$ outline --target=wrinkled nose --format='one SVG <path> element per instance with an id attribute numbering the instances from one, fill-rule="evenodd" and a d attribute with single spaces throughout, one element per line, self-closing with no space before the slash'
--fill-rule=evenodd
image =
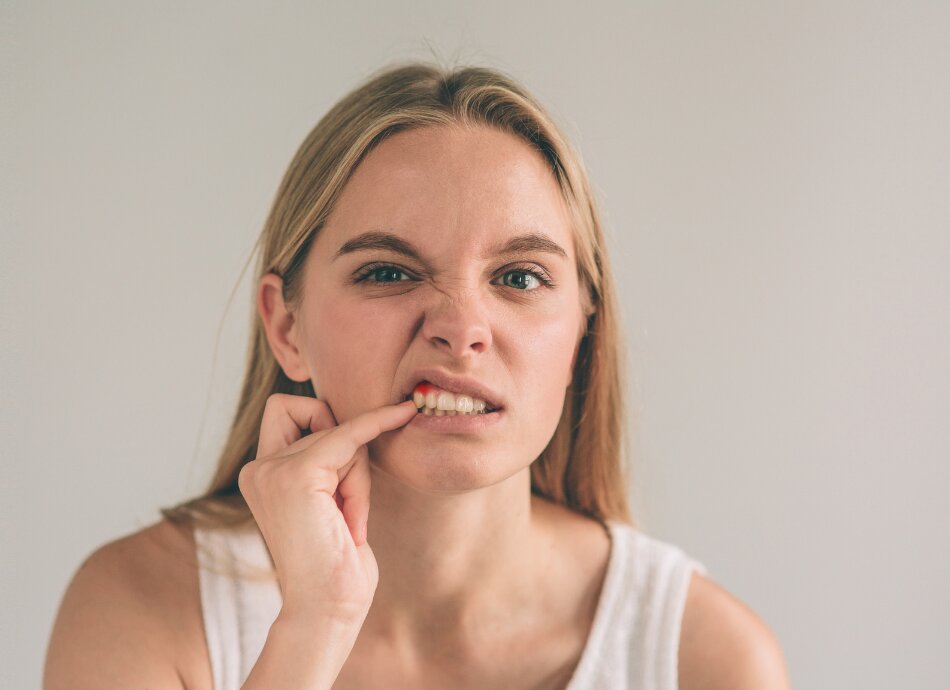
<path id="1" fill-rule="evenodd" d="M 491 346 L 492 338 L 487 309 L 476 290 L 460 290 L 449 295 L 442 294 L 426 311 L 422 327 L 422 335 L 438 349 L 455 358 L 461 358 L 486 352 Z"/>

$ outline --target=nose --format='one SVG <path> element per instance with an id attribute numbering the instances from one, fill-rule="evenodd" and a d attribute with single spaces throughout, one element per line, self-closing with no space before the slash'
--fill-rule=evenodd
<path id="1" fill-rule="evenodd" d="M 461 289 L 437 295 L 435 302 L 426 308 L 422 329 L 422 335 L 438 349 L 457 359 L 463 359 L 472 355 L 487 352 L 491 345 L 492 337 L 487 311 L 477 291 L 472 289 Z"/>

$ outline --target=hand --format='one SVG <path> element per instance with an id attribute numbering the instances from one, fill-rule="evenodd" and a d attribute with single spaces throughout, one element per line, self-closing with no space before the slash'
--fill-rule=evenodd
<path id="1" fill-rule="evenodd" d="M 238 485 L 261 531 L 274 562 L 283 598 L 282 615 L 314 616 L 363 624 L 378 583 L 378 567 L 365 537 L 370 495 L 370 468 L 366 444 L 384 432 L 396 429 L 411 421 L 417 411 L 411 401 L 379 407 L 338 425 L 327 402 L 314 398 L 275 393 L 267 399 L 261 425 L 257 457 L 241 468 Z M 302 430 L 310 430 L 310 435 L 302 436 Z"/>

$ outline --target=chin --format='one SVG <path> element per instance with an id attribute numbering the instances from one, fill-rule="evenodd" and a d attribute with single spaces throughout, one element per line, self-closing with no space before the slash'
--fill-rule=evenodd
<path id="1" fill-rule="evenodd" d="M 370 459 L 374 482 L 378 473 L 423 493 L 450 495 L 478 490 L 502 481 L 513 473 L 504 470 L 511 463 L 497 454 L 481 451 L 458 449 L 440 452 L 434 449 L 399 452 L 397 447 L 391 446 L 386 448 L 370 448 Z"/>

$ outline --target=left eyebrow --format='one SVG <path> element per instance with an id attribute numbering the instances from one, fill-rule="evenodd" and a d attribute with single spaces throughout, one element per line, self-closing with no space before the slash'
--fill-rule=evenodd
<path id="1" fill-rule="evenodd" d="M 539 252 L 555 254 L 565 259 L 569 258 L 566 251 L 559 245 L 547 236 L 539 233 L 526 233 L 512 238 L 496 251 L 496 255 L 500 255 L 524 252 Z"/>
<path id="2" fill-rule="evenodd" d="M 419 251 L 411 243 L 392 233 L 381 231 L 370 231 L 361 234 L 343 244 L 335 253 L 332 261 L 346 254 L 368 250 L 387 250 L 419 261 L 423 261 Z M 554 254 L 566 259 L 569 257 L 564 249 L 551 239 L 543 234 L 532 232 L 511 238 L 495 251 L 495 255 L 502 255 L 525 252 L 540 252 Z"/>

